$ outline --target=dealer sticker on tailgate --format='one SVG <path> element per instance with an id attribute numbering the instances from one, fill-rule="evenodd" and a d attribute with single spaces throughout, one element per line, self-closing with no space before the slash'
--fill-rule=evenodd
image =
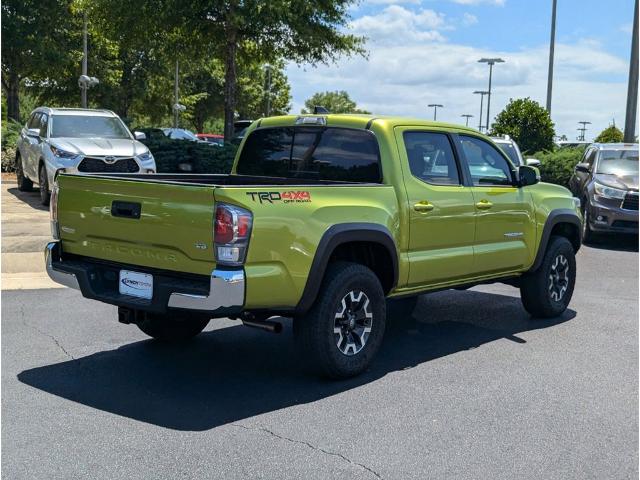
<path id="1" fill-rule="evenodd" d="M 133 296 L 147 299 L 151 299 L 153 294 L 153 275 L 125 270 L 121 270 L 119 277 L 119 291 L 121 294 Z"/>

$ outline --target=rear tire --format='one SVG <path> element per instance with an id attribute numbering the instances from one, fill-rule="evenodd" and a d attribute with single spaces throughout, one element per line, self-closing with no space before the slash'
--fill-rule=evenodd
<path id="1" fill-rule="evenodd" d="M 20 154 L 16 155 L 15 165 L 17 181 L 19 191 L 28 192 L 32 191 L 33 187 L 33 182 L 24 175 L 24 171 L 22 159 Z"/>
<path id="2" fill-rule="evenodd" d="M 569 305 L 574 289 L 576 277 L 576 269 L 575 254 L 571 243 L 566 237 L 552 236 L 547 247 L 542 263 L 536 271 L 525 274 L 522 278 L 520 290 L 523 306 L 533 317 L 542 318 L 551 318 L 561 315 Z"/>
<path id="3" fill-rule="evenodd" d="M 209 322 L 209 319 L 196 318 L 171 314 L 146 314 L 143 320 L 138 321 L 137 326 L 142 332 L 159 341 L 175 343 L 185 341 L 190 339 L 202 332 Z"/>
<path id="4" fill-rule="evenodd" d="M 300 353 L 314 372 L 330 378 L 347 378 L 360 374 L 369 367 L 381 344 L 384 335 L 386 311 L 385 296 L 379 280 L 371 270 L 363 265 L 346 262 L 337 262 L 329 265 L 319 293 L 313 306 L 305 316 L 294 319 L 294 333 Z"/>
<path id="5" fill-rule="evenodd" d="M 39 168 L 39 188 L 41 204 L 45 206 L 49 206 L 51 193 L 50 193 L 46 168 L 44 164 L 41 164 Z"/>

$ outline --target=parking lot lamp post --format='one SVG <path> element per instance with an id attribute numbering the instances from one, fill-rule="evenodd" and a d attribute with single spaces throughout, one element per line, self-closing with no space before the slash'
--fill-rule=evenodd
<path id="1" fill-rule="evenodd" d="M 445 107 L 441 104 L 429 104 L 428 107 L 433 107 L 434 109 L 434 116 L 433 120 L 436 121 L 437 119 L 437 108 L 443 108 Z"/>
<path id="2" fill-rule="evenodd" d="M 489 66 L 489 81 L 487 95 L 488 100 L 487 101 L 486 125 L 487 132 L 489 131 L 490 111 L 491 90 L 492 86 L 492 69 L 494 64 L 499 63 L 504 63 L 505 61 L 500 58 L 482 58 L 477 62 L 482 63 L 487 63 Z"/>
<path id="3" fill-rule="evenodd" d="M 547 91 L 546 108 L 550 116 L 551 112 L 552 88 L 553 78 L 554 56 L 555 40 L 556 20 L 557 0 L 552 0 L 552 11 L 550 44 L 549 57 L 548 78 Z"/>
<path id="4" fill-rule="evenodd" d="M 638 64 L 638 0 L 635 1 L 634 19 L 632 33 L 632 40 L 628 87 L 625 124 L 624 133 L 624 142 L 630 143 L 634 142 L 635 134 L 637 108 L 638 88 L 639 75 Z"/>
<path id="5" fill-rule="evenodd" d="M 580 138 L 579 136 L 579 141 L 585 141 L 585 133 L 587 129 L 586 126 L 587 125 L 591 124 L 591 122 L 587 121 L 579 121 L 581 122 L 577 122 L 583 126 L 577 130 L 581 132 Z"/>
<path id="6" fill-rule="evenodd" d="M 478 129 L 482 134 L 482 128 L 483 128 L 482 124 L 483 108 L 483 101 L 484 97 L 487 93 L 488 92 L 484 91 L 477 90 L 472 93 L 477 94 L 481 96 L 480 108 L 479 121 Z"/>
<path id="7" fill-rule="evenodd" d="M 179 63 L 176 59 L 175 71 L 174 86 L 174 118 L 173 127 L 178 129 L 179 117 L 179 111 L 180 111 L 178 107 L 179 103 Z"/>
<path id="8" fill-rule="evenodd" d="M 271 113 L 271 68 L 272 68 L 270 64 L 266 64 L 264 68 L 265 68 L 265 72 L 267 76 L 267 80 L 266 101 L 266 116 L 269 117 Z"/>
<path id="9" fill-rule="evenodd" d="M 81 108 L 87 108 L 87 91 L 89 88 L 99 84 L 99 80 L 95 77 L 88 77 L 88 52 L 87 39 L 88 35 L 87 30 L 87 17 L 85 11 L 83 22 L 83 49 L 82 72 L 78 80 L 78 85 L 81 90 Z"/>
<path id="10" fill-rule="evenodd" d="M 467 126 L 468 128 L 469 123 L 469 119 L 473 117 L 473 115 L 469 114 L 464 114 L 460 116 L 465 118 L 465 126 Z"/>

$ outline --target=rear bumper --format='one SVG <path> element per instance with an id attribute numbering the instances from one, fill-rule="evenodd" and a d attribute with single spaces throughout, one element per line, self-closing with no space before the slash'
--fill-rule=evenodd
<path id="1" fill-rule="evenodd" d="M 45 258 L 46 270 L 50 278 L 56 282 L 81 291 L 84 297 L 127 308 L 158 313 L 165 313 L 169 310 L 183 310 L 219 317 L 240 313 L 244 305 L 245 291 L 245 275 L 243 269 L 229 270 L 214 269 L 209 277 L 203 276 L 186 276 L 173 272 L 150 270 L 143 267 L 106 263 L 83 257 L 75 257 L 64 261 L 61 256 L 60 242 L 50 242 L 45 249 Z M 119 278 L 119 270 L 124 268 L 154 275 L 153 298 L 149 300 L 120 294 L 118 286 Z"/>

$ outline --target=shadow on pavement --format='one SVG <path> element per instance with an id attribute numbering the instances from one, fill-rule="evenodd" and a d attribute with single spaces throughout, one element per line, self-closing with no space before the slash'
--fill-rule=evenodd
<path id="1" fill-rule="evenodd" d="M 628 234 L 597 234 L 594 239 L 585 245 L 592 248 L 617 251 L 639 252 L 639 244 L 638 246 L 639 239 L 638 235 Z"/>
<path id="2" fill-rule="evenodd" d="M 41 204 L 40 196 L 39 192 L 36 187 L 30 192 L 24 192 L 20 191 L 17 187 L 13 187 L 6 190 L 11 194 L 24 203 L 36 210 L 49 211 L 49 207 Z"/>
<path id="3" fill-rule="evenodd" d="M 298 404 L 313 402 L 376 380 L 391 372 L 410 368 L 438 358 L 474 348 L 499 339 L 508 339 L 525 345 L 518 333 L 555 326 L 574 318 L 576 313 L 569 309 L 562 317 L 550 320 L 531 320 L 522 307 L 519 298 L 473 291 L 448 291 L 422 297 L 413 315 L 419 321 L 408 328 L 390 325 L 383 345 L 371 369 L 358 378 L 342 381 L 326 381 L 305 373 L 296 359 L 289 322 L 281 336 L 237 326 L 206 332 L 187 345 L 181 346 L 162 345 L 150 340 L 132 343 L 113 350 L 96 353 L 85 357 L 23 371 L 17 376 L 21 382 L 49 393 L 98 409 L 152 424 L 178 430 L 201 431 Z"/>

